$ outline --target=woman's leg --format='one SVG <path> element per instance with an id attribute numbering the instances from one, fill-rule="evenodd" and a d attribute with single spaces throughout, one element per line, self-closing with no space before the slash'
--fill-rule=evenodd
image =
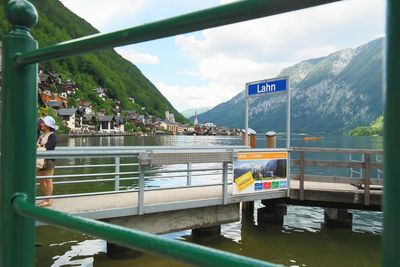
<path id="1" fill-rule="evenodd" d="M 52 179 L 46 179 L 42 178 L 44 179 L 39 179 L 40 186 L 42 191 L 45 196 L 51 196 L 53 192 L 53 186 Z M 38 175 L 41 176 L 53 176 L 54 172 L 54 170 L 40 170 L 42 171 L 38 171 Z M 47 198 L 39 203 L 39 206 L 49 206 L 52 204 L 52 200 L 49 198 Z"/>
<path id="2" fill-rule="evenodd" d="M 46 179 L 39 179 L 39 182 L 40 188 L 43 194 L 46 195 L 47 189 L 47 184 L 45 180 Z M 45 174 L 45 170 L 40 170 L 37 172 L 37 176 L 44 176 Z M 44 200 L 43 200 L 41 201 L 40 201 L 38 205 L 41 206 L 48 203 Z"/>
<path id="3" fill-rule="evenodd" d="M 53 192 L 53 186 L 52 179 L 45 179 L 46 181 L 47 186 L 46 187 L 46 191 L 45 195 L 47 196 L 51 196 Z M 52 205 L 53 202 L 51 198 L 47 198 L 46 200 L 49 205 Z"/>

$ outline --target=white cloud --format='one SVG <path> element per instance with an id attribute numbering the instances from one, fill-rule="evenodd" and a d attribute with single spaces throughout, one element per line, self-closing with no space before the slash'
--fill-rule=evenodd
<path id="1" fill-rule="evenodd" d="M 172 105 L 179 110 L 183 110 L 191 108 L 196 108 L 204 106 L 215 106 L 225 100 L 227 95 L 232 94 L 231 90 L 221 83 L 213 82 L 208 83 L 206 86 L 185 86 L 177 84 L 173 85 L 168 85 L 162 82 L 156 82 L 155 85 L 167 99 L 169 99 Z"/>
<path id="2" fill-rule="evenodd" d="M 147 53 L 142 53 L 137 51 L 132 48 L 128 48 L 122 47 L 124 48 L 116 48 L 115 50 L 122 56 L 128 60 L 135 64 L 159 64 L 160 60 L 158 56 Z"/>
<path id="3" fill-rule="evenodd" d="M 384 34 L 384 0 L 352 0 L 318 7 L 212 29 L 205 30 L 198 34 L 180 35 L 175 38 L 175 42 L 182 52 L 193 59 L 196 64 L 195 69 L 188 69 L 183 72 L 199 78 L 206 81 L 208 85 L 191 89 L 192 94 L 186 94 L 187 90 L 183 96 L 176 92 L 166 97 L 174 103 L 172 96 L 180 96 L 180 100 L 175 102 L 179 110 L 181 105 L 191 102 L 189 97 L 196 95 L 196 101 L 192 101 L 191 108 L 197 101 L 199 107 L 219 99 L 225 102 L 243 89 L 246 82 L 275 77 L 283 68 L 304 60 L 324 56 L 341 49 L 358 46 Z"/>
<path id="4" fill-rule="evenodd" d="M 146 6 L 148 1 L 144 0 L 134 0 L 136 1 L 126 0 L 111 1 L 107 0 L 86 0 L 82 1 L 74 0 L 61 0 L 64 5 L 69 9 L 73 11 L 78 15 L 83 18 L 90 23 L 96 28 L 102 31 L 102 29 L 110 25 L 116 24 L 116 22 L 120 22 L 126 20 L 130 17 L 134 17 L 144 10 Z"/>

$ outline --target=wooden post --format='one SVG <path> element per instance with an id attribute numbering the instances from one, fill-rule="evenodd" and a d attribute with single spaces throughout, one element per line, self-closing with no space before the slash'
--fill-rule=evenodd
<path id="1" fill-rule="evenodd" d="M 370 154 L 365 153 L 364 156 L 364 204 L 367 206 L 371 205 L 370 204 Z"/>
<path id="2" fill-rule="evenodd" d="M 249 128 L 249 144 L 251 148 L 256 148 L 256 132 L 252 129 Z M 245 130 L 242 130 L 242 145 L 245 145 L 246 144 L 245 139 L 246 141 L 245 137 L 246 135 Z"/>
<path id="3" fill-rule="evenodd" d="M 272 131 L 268 131 L 266 134 L 266 147 L 269 148 L 276 148 L 276 132 Z"/>
<path id="4" fill-rule="evenodd" d="M 304 155 L 304 151 L 300 151 L 300 175 L 299 173 L 300 179 L 299 184 L 300 196 L 300 200 L 303 201 L 304 199 L 304 172 L 305 164 Z"/>

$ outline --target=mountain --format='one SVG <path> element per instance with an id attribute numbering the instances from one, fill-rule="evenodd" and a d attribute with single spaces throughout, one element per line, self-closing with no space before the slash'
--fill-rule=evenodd
<path id="1" fill-rule="evenodd" d="M 291 94 L 291 132 L 319 133 L 328 134 L 342 134 L 356 127 L 369 124 L 383 113 L 382 69 L 383 65 L 383 37 L 353 49 L 345 49 L 321 58 L 306 60 L 282 70 L 279 76 L 290 76 Z M 270 130 L 285 131 L 286 97 L 283 95 L 273 95 L 271 96 L 262 96 L 250 99 L 249 112 L 249 126 L 257 131 L 265 131 Z M 209 111 L 199 116 L 199 121 L 206 121 L 233 128 L 244 128 L 244 113 L 245 105 L 243 92 L 226 102 L 220 104 Z"/>
<path id="2" fill-rule="evenodd" d="M 183 116 L 191 120 L 192 120 L 192 117 L 194 117 L 196 111 L 197 111 L 197 115 L 199 115 L 212 109 L 212 107 L 198 107 L 200 108 L 192 109 L 187 109 L 185 110 L 180 112 Z"/>
<path id="3" fill-rule="evenodd" d="M 188 121 L 180 113 L 176 111 L 164 96 L 159 91 L 141 72 L 136 66 L 121 56 L 113 49 L 109 49 L 94 53 L 90 53 L 80 56 L 69 57 L 65 59 L 48 62 L 41 64 L 44 68 L 61 74 L 63 80 L 72 79 L 77 85 L 79 89 L 75 99 L 71 99 L 72 104 L 77 98 L 91 101 L 95 108 L 104 108 L 110 112 L 113 104 L 112 101 L 102 101 L 92 90 L 99 87 L 107 88 L 107 93 L 110 98 L 120 101 L 122 109 L 133 109 L 142 112 L 143 108 L 149 114 L 164 118 L 166 109 L 174 114 L 177 121 L 184 122 Z M 96 34 L 100 32 L 87 22 L 70 11 L 59 0 L 31 0 L 37 9 L 39 14 L 39 23 L 32 29 L 32 34 L 42 47 L 88 35 Z M 10 26 L 5 19 L 5 8 L 7 1 L 0 1 L 0 36 L 2 36 L 10 30 Z M 129 100 L 129 96 L 135 99 L 135 103 Z"/>

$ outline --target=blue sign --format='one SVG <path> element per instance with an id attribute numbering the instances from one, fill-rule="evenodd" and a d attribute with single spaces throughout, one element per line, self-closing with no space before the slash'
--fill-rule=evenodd
<path id="1" fill-rule="evenodd" d="M 285 78 L 281 78 L 283 79 L 268 81 L 262 81 L 250 84 L 248 84 L 248 90 L 247 88 L 248 96 L 249 96 L 265 94 L 269 93 L 282 92 L 286 91 L 287 87 L 287 79 Z"/>
<path id="2" fill-rule="evenodd" d="M 263 184 L 261 183 L 255 183 L 254 186 L 254 190 L 257 191 L 264 189 L 263 188 Z"/>
<path id="3" fill-rule="evenodd" d="M 282 188 L 287 188 L 287 180 L 281 180 L 279 183 L 279 187 Z"/>

